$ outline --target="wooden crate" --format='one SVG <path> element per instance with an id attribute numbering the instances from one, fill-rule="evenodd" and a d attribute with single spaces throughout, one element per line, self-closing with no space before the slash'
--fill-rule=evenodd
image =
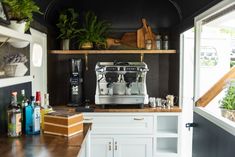
<path id="1" fill-rule="evenodd" d="M 44 116 L 44 133 L 56 135 L 66 136 L 68 137 L 74 135 L 83 131 L 83 117 L 82 113 L 78 113 L 60 112 L 51 112 L 53 113 L 49 113 Z"/>

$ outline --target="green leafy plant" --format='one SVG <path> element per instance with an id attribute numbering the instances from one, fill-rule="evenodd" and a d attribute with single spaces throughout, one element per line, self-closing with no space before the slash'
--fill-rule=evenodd
<path id="1" fill-rule="evenodd" d="M 4 2 L 7 5 L 8 9 L 8 13 L 10 20 L 15 20 L 19 22 L 25 21 L 26 22 L 26 26 L 25 31 L 29 30 L 30 24 L 33 20 L 33 13 L 37 13 L 42 14 L 40 11 L 40 9 L 33 0 L 3 0 L 3 4 Z"/>
<path id="2" fill-rule="evenodd" d="M 81 30 L 78 29 L 78 20 L 79 14 L 75 12 L 73 8 L 69 8 L 61 12 L 59 16 L 59 20 L 57 24 L 55 25 L 59 28 L 60 32 L 60 36 L 59 34 L 58 38 L 65 39 L 71 39 L 75 37 Z"/>
<path id="3" fill-rule="evenodd" d="M 221 108 L 229 110 L 235 110 L 235 86 L 231 85 L 235 83 L 235 81 L 231 81 L 227 90 L 225 94 L 225 97 L 220 101 L 221 107 Z"/>
<path id="4" fill-rule="evenodd" d="M 106 45 L 107 34 L 110 27 L 110 24 L 103 20 L 99 20 L 98 17 L 92 12 L 90 11 L 85 14 L 85 16 L 83 25 L 83 29 L 80 34 L 79 32 L 78 39 L 80 44 L 79 45 L 80 49 L 84 43 L 91 42 L 96 47 L 94 48 L 101 49 L 106 48 L 107 43 Z"/>

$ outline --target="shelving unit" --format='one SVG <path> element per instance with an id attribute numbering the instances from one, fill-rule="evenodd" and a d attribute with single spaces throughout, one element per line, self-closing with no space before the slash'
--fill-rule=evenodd
<path id="1" fill-rule="evenodd" d="M 171 113 L 163 115 L 161 114 L 156 116 L 155 119 L 156 127 L 155 132 L 156 132 L 154 140 L 155 140 L 155 156 L 168 157 L 179 157 L 180 151 L 180 142 L 179 144 L 180 138 L 180 132 L 179 128 L 180 124 L 180 115 L 178 114 L 169 114 Z"/>
<path id="2" fill-rule="evenodd" d="M 55 54 L 59 54 L 63 55 L 62 54 L 66 55 L 73 54 L 172 54 L 176 53 L 176 50 L 140 50 L 136 49 L 138 50 L 51 50 L 50 53 Z"/>
<path id="3" fill-rule="evenodd" d="M 0 48 L 6 43 L 10 43 L 14 42 L 16 44 L 25 44 L 27 42 L 26 46 L 27 45 L 32 42 L 32 36 L 29 34 L 24 34 L 16 31 L 7 27 L 1 26 L 0 24 L 0 39 L 1 45 L 0 43 Z M 0 78 L 0 88 L 15 85 L 25 83 L 27 82 L 31 82 L 33 79 L 33 77 L 29 75 L 21 77 L 8 77 Z"/>
<path id="4" fill-rule="evenodd" d="M 6 27 L 0 25 L 0 42 L 20 42 L 24 41 L 31 42 L 32 40 L 32 39 L 31 35 L 27 34 L 20 33 L 16 31 Z"/>
<path id="5" fill-rule="evenodd" d="M 32 76 L 24 76 L 22 77 L 16 77 L 4 78 L 0 79 L 0 88 L 9 86 L 13 85 L 20 84 L 28 82 L 30 82 L 34 79 L 33 78 Z"/>

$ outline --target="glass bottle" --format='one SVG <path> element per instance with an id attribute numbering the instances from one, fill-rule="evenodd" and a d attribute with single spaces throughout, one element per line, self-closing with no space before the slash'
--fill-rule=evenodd
<path id="1" fill-rule="evenodd" d="M 152 40 L 146 40 L 145 43 L 145 47 L 147 50 L 151 50 L 152 48 Z"/>
<path id="2" fill-rule="evenodd" d="M 12 92 L 11 97 L 11 103 L 8 107 L 7 113 L 8 119 L 8 136 L 11 137 L 17 137 L 21 136 L 22 132 L 22 119 L 21 121 L 22 116 L 21 109 L 19 105 L 17 105 L 17 92 Z"/>
<path id="3" fill-rule="evenodd" d="M 41 114 L 40 110 L 41 110 L 40 104 L 41 106 L 41 99 L 40 92 L 38 93 L 37 91 L 36 97 L 37 99 L 36 104 L 33 98 L 32 101 L 32 103 L 34 107 L 33 114 L 33 134 L 40 134 L 40 120 Z"/>
<path id="4" fill-rule="evenodd" d="M 25 106 L 24 111 L 25 109 L 24 113 L 26 114 L 24 114 L 25 132 L 27 135 L 32 134 L 33 134 L 33 115 L 34 109 L 33 104 L 34 98 L 35 97 L 31 96 L 29 102 L 28 100 L 28 104 Z"/>
<path id="5" fill-rule="evenodd" d="M 24 125 L 25 121 L 24 119 L 25 111 L 24 113 L 25 109 L 24 110 L 25 106 L 27 106 L 28 101 L 26 96 L 25 95 L 25 90 L 23 90 L 25 89 L 21 90 L 21 93 L 18 97 L 18 104 L 19 104 L 21 108 L 22 118 L 21 117 L 22 123 L 22 131 L 24 134 L 25 130 L 25 123 Z"/>
<path id="6" fill-rule="evenodd" d="M 157 35 L 156 38 L 156 48 L 157 50 L 161 50 L 162 48 L 162 44 L 161 35 Z"/>
<path id="7" fill-rule="evenodd" d="M 163 39 L 163 50 L 168 50 L 169 49 L 169 45 L 168 36 L 166 34 Z"/>

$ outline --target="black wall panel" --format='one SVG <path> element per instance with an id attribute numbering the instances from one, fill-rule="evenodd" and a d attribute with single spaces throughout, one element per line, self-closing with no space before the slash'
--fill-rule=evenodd
<path id="1" fill-rule="evenodd" d="M 149 96 L 160 97 L 164 97 L 168 94 L 169 88 L 168 90 L 169 72 L 169 55 L 145 55 L 144 60 L 148 66 L 150 70 L 147 74 L 147 88 Z M 55 80 L 50 80 L 50 86 L 54 89 L 51 92 L 50 96 L 53 101 L 52 105 L 67 104 L 69 97 L 69 79 L 70 65 L 69 58 L 80 58 L 84 60 L 84 55 L 50 55 L 50 58 L 57 60 L 57 64 L 49 64 L 56 69 L 49 71 L 54 74 L 49 74 L 56 76 Z M 84 75 L 84 99 L 88 99 L 94 102 L 96 83 L 95 66 L 97 62 L 102 61 L 140 61 L 140 55 L 88 55 L 88 71 L 85 71 L 85 67 L 83 65 Z"/>
<path id="2" fill-rule="evenodd" d="M 234 157 L 235 151 L 234 147 L 235 143 L 235 137 L 231 134 L 209 121 L 203 117 L 196 113 L 194 113 L 194 123 L 198 123 L 198 126 L 194 128 L 193 133 L 193 153 L 192 157 Z"/>
<path id="3" fill-rule="evenodd" d="M 17 91 L 16 92 L 19 94 L 23 88 L 24 89 L 25 89 L 26 96 L 30 96 L 32 95 L 31 90 L 31 83 L 26 83 L 22 84 L 16 85 L 0 88 L 0 134 L 5 134 L 7 131 L 7 115 L 6 117 L 7 108 L 11 101 L 11 92 Z"/>

